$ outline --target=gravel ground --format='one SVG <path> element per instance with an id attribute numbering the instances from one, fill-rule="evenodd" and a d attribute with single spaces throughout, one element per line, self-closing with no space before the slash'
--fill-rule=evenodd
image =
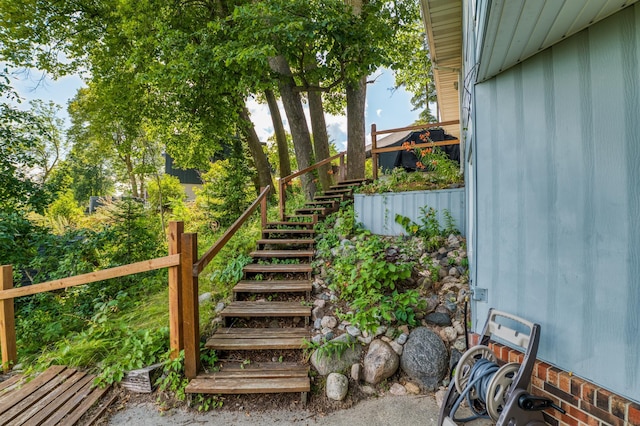
<path id="1" fill-rule="evenodd" d="M 214 411 L 206 413 L 194 413 L 179 409 L 160 412 L 152 403 L 128 404 L 126 408 L 109 418 L 109 425 L 171 426 L 194 425 L 223 425 L 228 426 L 259 425 L 263 426 L 290 425 L 338 425 L 361 426 L 386 425 L 412 425 L 437 426 L 438 408 L 434 398 L 430 395 L 416 396 L 389 396 L 363 401 L 349 409 L 336 411 L 323 416 L 304 410 L 289 411 L 285 410 L 269 411 L 257 413 L 247 412 Z"/>

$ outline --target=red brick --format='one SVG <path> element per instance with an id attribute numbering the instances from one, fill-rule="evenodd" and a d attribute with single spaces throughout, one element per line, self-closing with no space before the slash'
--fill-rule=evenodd
<path id="1" fill-rule="evenodd" d="M 558 368 L 552 367 L 551 368 L 547 370 L 547 382 L 557 387 L 558 381 L 558 376 L 561 371 Z"/>
<path id="2" fill-rule="evenodd" d="M 587 382 L 584 381 L 584 380 L 577 377 L 572 377 L 571 380 L 571 389 L 570 393 L 575 396 L 579 398 L 583 397 L 582 396 L 582 385 Z"/>
<path id="3" fill-rule="evenodd" d="M 568 404 L 563 404 L 561 407 L 567 411 L 567 414 L 583 423 L 587 423 L 589 420 L 590 416 L 586 413 L 578 409 L 578 408 Z"/>
<path id="4" fill-rule="evenodd" d="M 610 410 L 613 415 L 624 420 L 626 418 L 627 408 L 630 403 L 629 401 L 617 395 L 613 394 L 610 398 L 610 402 L 611 406 Z"/>
<path id="5" fill-rule="evenodd" d="M 544 387 L 544 383 L 542 379 L 539 378 L 534 376 L 533 378 L 532 376 L 531 383 L 532 385 L 541 389 Z"/>
<path id="6" fill-rule="evenodd" d="M 627 420 L 629 424 L 634 425 L 640 425 L 640 405 L 635 403 L 631 403 L 628 407 L 628 416 Z"/>
<path id="7" fill-rule="evenodd" d="M 582 387 L 582 393 L 581 398 L 589 403 L 593 404 L 595 400 L 596 386 L 588 382 L 585 382 Z"/>
<path id="8" fill-rule="evenodd" d="M 571 377 L 568 373 L 563 371 L 559 374 L 558 381 L 558 388 L 568 393 L 571 393 Z"/>
<path id="9" fill-rule="evenodd" d="M 469 344 L 472 346 L 474 346 L 478 345 L 480 340 L 480 336 L 479 335 L 475 333 L 471 333 L 469 336 Z"/>
<path id="10" fill-rule="evenodd" d="M 546 381 L 547 377 L 547 370 L 552 367 L 548 364 L 543 362 L 541 362 L 537 364 L 536 375 L 543 380 Z"/>
<path id="11" fill-rule="evenodd" d="M 609 400 L 612 395 L 612 393 L 604 389 L 598 388 L 596 391 L 596 403 L 595 405 L 599 408 L 606 411 L 610 411 L 610 407 Z"/>

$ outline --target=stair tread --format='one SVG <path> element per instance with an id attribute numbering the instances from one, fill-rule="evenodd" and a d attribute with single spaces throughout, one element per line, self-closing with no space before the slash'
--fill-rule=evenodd
<path id="1" fill-rule="evenodd" d="M 231 303 L 220 312 L 220 315 L 224 317 L 231 316 L 269 317 L 278 316 L 310 316 L 312 307 L 303 305 L 298 302 L 273 302 L 237 301 Z"/>
<path id="2" fill-rule="evenodd" d="M 337 199 L 344 199 L 344 194 L 335 194 L 331 195 L 318 195 L 314 196 L 314 200 L 318 200 Z"/>
<path id="3" fill-rule="evenodd" d="M 244 272 L 307 272 L 311 272 L 313 267 L 309 264 L 265 264 L 267 265 L 259 264 L 247 264 L 243 269 Z"/>
<path id="4" fill-rule="evenodd" d="M 275 234 L 279 233 L 284 234 L 315 234 L 315 230 L 311 229 L 280 229 L 274 228 L 272 229 L 263 229 L 262 231 L 264 235 L 266 233 L 271 234 Z"/>
<path id="5" fill-rule="evenodd" d="M 253 280 L 242 280 L 233 288 L 233 292 L 237 293 L 244 292 L 265 293 L 288 292 L 304 292 L 311 291 L 312 287 L 312 280 L 265 280 L 261 281 Z"/>
<path id="6" fill-rule="evenodd" d="M 219 350 L 254 350 L 277 349 L 299 349 L 304 347 L 304 340 L 310 338 L 310 332 L 304 328 L 225 328 L 219 330 L 210 338 L 206 341 L 206 347 Z"/>
<path id="7" fill-rule="evenodd" d="M 311 222 L 307 222 L 285 221 L 274 221 L 272 222 L 267 222 L 266 225 L 267 227 L 274 226 L 303 226 L 307 228 L 312 227 L 315 225 Z M 269 229 L 273 229 L 275 228 L 271 228 Z"/>
<path id="8" fill-rule="evenodd" d="M 256 250 L 250 253 L 250 257 L 272 257 L 276 258 L 283 257 L 312 257 L 314 254 L 314 250 L 297 250 Z"/>
<path id="9" fill-rule="evenodd" d="M 218 378 L 214 377 L 200 378 L 193 379 L 185 389 L 186 393 L 228 394 L 270 393 L 299 392 L 310 392 L 310 380 L 308 376 L 304 377 L 288 377 L 265 378 L 263 377 L 230 378 L 222 377 Z"/>
<path id="10" fill-rule="evenodd" d="M 314 239 L 294 238 L 288 239 L 261 239 L 256 242 L 260 245 L 263 244 L 312 244 L 316 241 Z"/>

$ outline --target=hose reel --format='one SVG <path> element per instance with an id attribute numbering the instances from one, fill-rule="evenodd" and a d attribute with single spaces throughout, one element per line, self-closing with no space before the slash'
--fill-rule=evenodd
<path id="1" fill-rule="evenodd" d="M 459 396 L 454 409 L 449 413 L 455 421 L 455 412 L 463 400 L 466 399 L 470 408 L 474 414 L 474 418 L 479 418 L 488 415 L 493 421 L 497 421 L 504 406 L 509 389 L 517 372 L 520 367 L 520 363 L 508 363 L 499 368 L 496 356 L 490 348 L 484 345 L 478 345 L 465 352 L 458 363 L 454 377 L 454 383 Z"/>
<path id="2" fill-rule="evenodd" d="M 492 309 L 483 330 L 480 345 L 474 347 L 465 352 L 458 363 L 440 412 L 438 426 L 453 426 L 480 418 L 489 418 L 499 426 L 540 426 L 545 425 L 541 410 L 551 407 L 564 411 L 559 407 L 555 406 L 551 400 L 530 395 L 527 391 L 537 354 L 540 326 L 507 313 L 496 311 Z M 525 354 L 522 364 L 512 362 L 500 366 L 494 353 L 488 345 L 495 337 L 511 345 L 524 349 Z M 460 419 L 455 417 L 456 412 L 464 400 L 473 413 L 470 417 Z M 522 329 L 528 329 L 528 333 L 524 333 Z"/>

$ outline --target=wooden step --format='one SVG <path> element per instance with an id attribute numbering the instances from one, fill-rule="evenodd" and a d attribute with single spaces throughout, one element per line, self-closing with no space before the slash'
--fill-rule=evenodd
<path id="1" fill-rule="evenodd" d="M 250 256 L 256 258 L 312 258 L 314 254 L 314 250 L 257 250 L 250 253 Z"/>
<path id="2" fill-rule="evenodd" d="M 267 245 L 306 245 L 310 247 L 315 243 L 315 239 L 299 238 L 291 238 L 289 239 L 261 239 L 257 241 L 257 245 L 260 247 Z"/>
<path id="3" fill-rule="evenodd" d="M 336 200 L 343 201 L 347 198 L 345 195 L 341 194 L 336 194 L 334 195 L 318 195 L 314 196 L 314 200 L 318 201 L 325 200 Z"/>
<path id="4" fill-rule="evenodd" d="M 304 347 L 304 341 L 310 339 L 310 332 L 305 328 L 223 328 L 216 331 L 212 337 L 206 341 L 206 347 L 215 350 L 258 350 L 281 349 L 300 349 Z"/>
<path id="5" fill-rule="evenodd" d="M 293 215 L 287 215 L 286 214 L 285 219 L 295 221 L 299 220 L 301 222 L 310 223 L 314 224 L 316 219 L 318 215 L 316 214 L 295 214 Z"/>
<path id="6" fill-rule="evenodd" d="M 291 293 L 310 292 L 312 288 L 312 280 L 307 280 L 240 280 L 233 289 L 233 293 L 285 293 L 289 292 Z"/>
<path id="7" fill-rule="evenodd" d="M 285 235 L 298 235 L 311 236 L 315 235 L 315 230 L 311 229 L 263 229 L 262 232 L 263 236 L 268 235 L 276 234 Z"/>
<path id="8" fill-rule="evenodd" d="M 294 317 L 298 316 L 303 317 L 309 317 L 311 314 L 311 307 L 303 305 L 299 302 L 270 302 L 266 301 L 262 302 L 246 301 L 233 301 L 219 313 L 223 317 Z"/>
<path id="9" fill-rule="evenodd" d="M 188 384 L 185 390 L 186 393 L 227 394 L 272 393 L 295 392 L 301 392 L 305 393 L 310 391 L 310 381 L 308 375 L 308 367 L 291 363 L 272 363 L 254 367 L 250 365 L 243 368 L 231 369 L 224 369 L 216 373 L 200 374 Z"/>
<path id="10" fill-rule="evenodd" d="M 352 193 L 353 192 L 353 188 L 349 187 L 343 187 L 345 188 L 331 189 L 329 190 L 324 192 L 324 195 L 331 195 L 344 194 L 348 195 Z"/>
<path id="11" fill-rule="evenodd" d="M 320 217 L 322 217 L 326 215 L 329 211 L 329 209 L 322 207 L 305 207 L 307 208 L 303 208 L 295 210 L 295 214 L 297 215 L 312 214 L 316 214 Z"/>
<path id="12" fill-rule="evenodd" d="M 243 272 L 248 273 L 308 273 L 312 272 L 312 266 L 308 264 L 249 264 L 243 268 Z"/>
<path id="13" fill-rule="evenodd" d="M 314 223 L 308 222 L 284 221 L 275 221 L 271 222 L 267 222 L 265 226 L 269 229 L 276 229 L 284 227 L 297 228 L 313 228 Z"/>
<path id="14" fill-rule="evenodd" d="M 305 203 L 305 206 L 313 207 L 316 206 L 335 207 L 338 203 L 336 201 L 330 200 L 327 200 L 323 201 L 309 201 Z"/>
<path id="15" fill-rule="evenodd" d="M 338 182 L 338 185 L 343 185 L 347 184 L 352 185 L 360 185 L 364 183 L 367 183 L 371 180 L 367 179 L 363 179 L 353 179 L 345 180 Z"/>

